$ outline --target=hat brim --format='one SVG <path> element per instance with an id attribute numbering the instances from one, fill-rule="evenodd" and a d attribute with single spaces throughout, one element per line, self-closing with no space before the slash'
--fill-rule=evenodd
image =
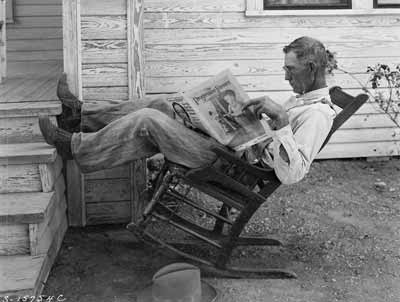
<path id="1" fill-rule="evenodd" d="M 213 302 L 217 301 L 218 295 L 218 291 L 212 286 L 206 282 L 202 280 L 201 283 L 202 297 L 201 302 Z M 137 298 L 137 302 L 154 302 L 152 296 L 152 287 L 153 286 L 149 285 L 138 293 Z"/>

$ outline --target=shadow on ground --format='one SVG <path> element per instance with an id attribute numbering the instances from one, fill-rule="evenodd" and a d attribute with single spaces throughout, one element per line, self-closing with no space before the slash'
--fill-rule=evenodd
<path id="1" fill-rule="evenodd" d="M 281 187 L 256 214 L 247 230 L 251 233 L 270 234 L 284 240 L 284 248 L 247 248 L 236 251 L 234 255 L 235 262 L 249 261 L 258 266 L 265 265 L 272 267 L 283 266 L 296 272 L 300 278 L 296 280 L 251 280 L 207 279 L 220 290 L 220 301 L 315 302 L 343 301 L 360 302 L 400 301 L 400 159 L 393 159 L 388 161 L 367 163 L 363 160 L 332 160 L 315 162 L 307 178 L 298 184 Z M 149 283 L 155 271 L 166 264 L 179 260 L 136 242 L 133 236 L 122 225 L 89 227 L 82 229 L 69 228 L 43 294 L 54 295 L 64 294 L 68 301 L 136 301 L 136 292 Z"/>

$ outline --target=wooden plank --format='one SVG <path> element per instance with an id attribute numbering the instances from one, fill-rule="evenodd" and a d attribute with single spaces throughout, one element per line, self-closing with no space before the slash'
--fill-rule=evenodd
<path id="1" fill-rule="evenodd" d="M 351 143 L 374 142 L 382 142 L 399 141 L 400 137 L 400 129 L 397 127 L 393 127 L 391 128 L 376 128 L 356 129 L 352 129 L 346 128 L 340 129 L 331 137 L 330 142 L 335 144 L 342 143 Z"/>
<path id="2" fill-rule="evenodd" d="M 221 44 L 244 43 L 270 43 L 272 40 L 275 43 L 288 43 L 296 38 L 304 35 L 308 35 L 320 40 L 325 43 L 330 42 L 341 43 L 345 42 L 347 43 L 351 42 L 355 43 L 365 41 L 365 37 L 369 36 L 372 34 L 377 38 L 373 39 L 378 43 L 383 42 L 394 42 L 400 40 L 400 30 L 395 30 L 389 27 L 374 27 L 373 31 L 367 27 L 350 27 L 339 30 L 329 30 L 329 28 L 322 27 L 318 28 L 307 29 L 299 28 L 271 28 L 266 35 L 265 28 L 237 29 L 198 29 L 194 30 L 176 29 L 155 29 L 145 31 L 145 38 L 146 43 L 151 44 L 185 45 L 190 44 Z M 85 38 L 90 39 L 90 35 Z"/>
<path id="3" fill-rule="evenodd" d="M 245 12 L 245 1 L 241 0 L 218 0 L 220 1 L 208 0 L 197 1 L 189 0 L 172 0 L 168 1 L 158 0 L 146 0 L 145 3 L 145 12 L 211 12 L 209 11 L 218 12 Z"/>
<path id="4" fill-rule="evenodd" d="M 49 192 L 53 190 L 56 181 L 61 174 L 63 165 L 63 162 L 61 156 L 57 156 L 57 158 L 55 162 L 50 164 L 39 164 L 39 170 L 41 179 L 42 187 L 42 191 L 45 192 Z"/>
<path id="5" fill-rule="evenodd" d="M 28 225 L 26 224 L 16 224 L 8 223 L 10 224 L 0 223 L 0 256 L 20 255 L 24 255 L 29 253 L 29 248 Z M 0 283 L 0 289 L 2 284 Z"/>
<path id="6" fill-rule="evenodd" d="M 130 198 L 131 202 L 130 206 L 131 216 L 131 221 L 137 223 L 141 220 L 145 207 L 150 199 L 148 194 L 147 187 L 147 162 L 144 158 L 143 160 L 138 160 L 132 163 L 130 171 L 131 173 L 130 177 L 131 185 L 131 196 Z"/>
<path id="7" fill-rule="evenodd" d="M 124 16 L 83 16 L 81 21 L 82 39 L 127 39 L 127 18 Z"/>
<path id="8" fill-rule="evenodd" d="M 102 180 L 89 180 L 85 181 L 85 198 L 86 204 L 91 203 L 100 203 L 110 201 L 125 201 L 130 200 L 130 183 L 129 179 L 106 179 Z"/>
<path id="9" fill-rule="evenodd" d="M 265 43 L 263 44 L 258 42 L 253 44 L 232 42 L 231 44 L 205 44 L 207 43 L 187 45 L 173 44 L 173 40 L 170 45 L 150 44 L 148 40 L 145 40 L 145 61 L 184 60 L 237 60 L 252 59 L 256 58 L 261 59 L 279 59 L 283 60 L 283 48 L 290 40 L 290 39 L 282 43 L 275 41 L 272 43 Z M 379 61 L 384 57 L 398 56 L 400 47 L 400 42 L 382 42 L 376 43 L 373 41 L 364 41 L 354 42 L 325 42 L 327 48 L 337 53 L 338 58 L 351 58 L 358 57 L 375 58 Z"/>
<path id="10" fill-rule="evenodd" d="M 128 63 L 128 57 L 127 40 L 92 40 L 90 41 L 82 41 L 82 64 L 91 63 Z"/>
<path id="11" fill-rule="evenodd" d="M 49 248 L 39 274 L 38 278 L 37 278 L 34 286 L 33 295 L 37 297 L 42 294 L 43 289 L 45 285 L 53 264 L 54 263 L 59 250 L 60 250 L 63 239 L 68 227 L 68 221 L 65 219 L 63 219 L 61 224 L 54 236 L 53 240 Z M 33 256 L 36 257 L 38 256 Z"/>
<path id="12" fill-rule="evenodd" d="M 34 256 L 43 254 L 47 253 L 57 233 L 61 226 L 67 224 L 67 217 L 66 212 L 67 208 L 66 204 L 65 197 L 59 202 L 59 204 L 50 220 L 47 224 L 44 232 L 38 241 L 36 246 L 35 246 L 34 250 L 31 250 L 31 255 Z"/>
<path id="13" fill-rule="evenodd" d="M 62 0 L 17 0 L 17 5 L 53 5 L 60 5 L 62 4 Z"/>
<path id="14" fill-rule="evenodd" d="M 38 27 L 47 28 L 45 27 L 54 28 L 61 28 L 62 26 L 62 20 L 61 16 L 25 16 L 27 17 L 18 16 L 17 18 L 18 22 L 7 25 L 7 27 L 12 28 L 21 28 Z"/>
<path id="15" fill-rule="evenodd" d="M 210 78 L 208 77 L 145 77 L 146 89 L 149 93 L 170 93 L 187 90 L 200 84 Z M 288 82 L 285 80 L 283 75 L 266 75 L 264 76 L 237 76 L 236 78 L 246 91 L 281 91 L 286 90 L 291 91 L 292 89 Z M 332 86 L 337 85 L 343 88 L 356 88 L 360 87 L 357 81 L 345 74 L 337 74 L 334 78 L 334 85 L 332 81 Z M 370 75 L 366 74 L 357 74 L 356 77 L 362 82 L 366 83 Z M 98 86 L 104 86 L 109 76 L 103 73 L 104 80 L 103 82 L 99 76 Z M 123 86 L 123 81 L 122 83 L 117 86 Z"/>
<path id="16" fill-rule="evenodd" d="M 8 75 L 10 79 L 17 78 L 31 78 L 39 74 L 45 77 L 48 75 L 49 77 L 51 76 L 55 77 L 62 72 L 62 63 L 58 60 L 53 61 L 49 60 L 45 62 L 44 61 L 34 62 L 8 62 Z M 39 104 L 42 104 L 38 100 L 34 100 Z M 58 104 L 60 102 L 57 100 Z M 35 104 L 34 102 L 30 104 Z"/>
<path id="17" fill-rule="evenodd" d="M 61 113 L 61 105 L 59 101 L 54 102 L 32 102 L 10 103 L 0 103 L 0 118 L 21 117 L 25 117 L 38 116 L 41 114 L 52 116 L 57 115 Z"/>
<path id="18" fill-rule="evenodd" d="M 128 30 L 127 34 L 128 46 L 128 79 L 129 99 L 141 98 L 145 95 L 144 74 L 144 67 L 143 46 L 144 42 L 143 19 L 143 0 L 128 0 L 127 5 L 127 18 Z"/>
<path id="19" fill-rule="evenodd" d="M 40 223 L 29 224 L 29 233 L 30 251 L 32 255 L 37 253 L 37 249 L 40 239 L 46 231 L 49 223 L 53 218 L 55 212 L 59 207 L 65 203 L 65 186 L 64 179 L 63 175 L 60 175 L 57 180 L 54 190 L 55 191 L 56 201 L 51 205 L 53 206 L 49 209 L 49 213 Z M 65 210 L 63 214 L 66 214 Z M 65 207 L 66 209 L 66 204 Z"/>
<path id="20" fill-rule="evenodd" d="M 56 93 L 56 87 L 58 78 L 54 75 L 50 75 L 46 73 L 43 77 L 37 75 L 36 77 L 18 77 L 8 78 L 6 82 L 2 85 L 2 89 L 0 91 L 0 98 L 2 103 L 9 102 L 14 102 L 12 103 L 20 102 L 53 101 L 58 100 Z M 27 62 L 27 66 L 31 65 Z"/>
<path id="21" fill-rule="evenodd" d="M 35 282 L 39 276 L 40 270 L 44 262 L 44 256 L 38 256 L 34 257 L 28 256 L 14 256 L 10 257 L 0 257 L 0 266 L 2 269 L 3 274 L 0 274 L 0 292 L 2 296 L 11 295 L 32 295 Z"/>
<path id="22" fill-rule="evenodd" d="M 26 144 L 12 144 L 2 145 L 2 148 L 0 150 L 0 164 L 7 164 L 11 165 L 18 164 L 27 164 L 36 163 L 34 164 L 54 162 L 57 154 L 55 148 L 51 147 L 44 143 L 28 143 Z"/>
<path id="23" fill-rule="evenodd" d="M 67 75 L 68 84 L 69 84 L 70 91 L 80 99 L 82 99 L 81 76 L 81 27 L 80 29 L 81 22 L 80 18 L 81 14 L 80 9 L 80 0 L 63 0 L 63 31 L 62 35 L 64 43 L 64 71 Z"/>
<path id="24" fill-rule="evenodd" d="M 63 43 L 61 38 L 57 39 L 37 40 L 12 40 L 7 43 L 7 52 L 26 51 L 35 51 L 54 50 L 58 50 L 62 51 L 63 47 Z"/>
<path id="25" fill-rule="evenodd" d="M 20 117 L 0 118 L 0 143 L 4 144 L 31 143 L 44 142 L 44 139 L 39 128 L 37 115 L 30 117 Z M 55 115 L 49 118 L 55 123 L 56 123 Z"/>
<path id="26" fill-rule="evenodd" d="M 270 59 L 230 60 L 204 60 L 182 61 L 156 61 L 146 60 L 145 73 L 147 77 L 156 77 L 163 76 L 167 77 L 174 76 L 213 76 L 225 69 L 229 68 L 235 76 L 246 75 L 269 75 L 278 74 L 283 76 L 283 58 L 279 59 Z M 341 68 L 351 73 L 362 73 L 367 71 L 367 67 L 376 64 L 377 60 L 374 58 L 344 58 L 339 60 Z M 400 62 L 400 57 L 390 57 L 391 62 Z M 343 72 L 335 71 L 335 74 L 340 74 Z"/>
<path id="27" fill-rule="evenodd" d="M 391 27 L 400 25 L 400 21 L 396 15 L 368 16 L 369 15 L 359 16 L 344 16 L 340 15 L 330 16 L 284 16 L 277 18 L 266 17 L 262 18 L 251 18 L 247 17 L 241 12 L 236 12 L 232 13 L 226 12 L 205 12 L 201 13 L 183 12 L 156 13 L 150 12 L 146 12 L 144 18 L 144 23 L 145 29 L 176 28 L 252 28 L 291 28 L 295 27 L 300 28 L 329 27 L 335 28 L 348 27 L 361 27 L 384 26 Z"/>
<path id="28" fill-rule="evenodd" d="M 37 192 L 41 191 L 41 185 L 40 176 L 37 164 L 23 165 L 12 165 L 4 164 L 0 166 L 0 194 L 10 193 L 27 192 Z"/>
<path id="29" fill-rule="evenodd" d="M 66 167 L 67 175 L 67 192 L 68 214 L 68 221 L 70 226 L 86 226 L 85 200 L 83 195 L 84 189 L 84 183 L 83 174 L 81 174 L 78 166 L 75 161 L 69 160 L 71 161 L 67 161 Z"/>
<path id="30" fill-rule="evenodd" d="M 88 225 L 104 224 L 121 223 L 128 223 L 130 220 L 130 201 L 121 201 L 117 202 L 92 203 L 87 203 L 87 221 Z"/>
<path id="31" fill-rule="evenodd" d="M 83 87 L 93 87 L 116 86 L 128 86 L 128 64 L 86 64 L 82 66 L 82 83 Z"/>
<path id="32" fill-rule="evenodd" d="M 64 56 L 64 70 L 67 75 L 68 83 L 70 89 L 72 93 L 82 100 L 82 80 L 81 76 L 82 72 L 81 67 L 82 63 L 81 52 L 81 0 L 63 0 L 63 26 Z M 85 216 L 86 218 L 83 194 L 83 190 L 84 182 L 83 177 L 75 161 L 67 161 L 66 167 L 67 179 L 67 192 L 68 214 L 68 221 L 71 226 L 84 226 L 86 223 Z"/>
<path id="33" fill-rule="evenodd" d="M 61 39 L 62 37 L 62 28 L 24 28 L 23 30 L 19 29 L 12 29 L 14 28 L 8 29 L 7 27 L 7 38 L 9 41 L 14 40 L 26 40 L 49 39 Z"/>
<path id="34" fill-rule="evenodd" d="M 316 158 L 320 159 L 335 158 L 351 158 L 360 157 L 383 156 L 395 156 L 400 155 L 400 147 L 398 141 L 392 141 L 388 142 L 368 142 L 358 143 L 336 144 L 328 144 L 319 154 Z"/>
<path id="35" fill-rule="evenodd" d="M 104 100 L 128 100 L 128 87 L 126 86 L 124 87 L 100 87 L 84 88 L 83 91 L 83 99 L 86 100 L 95 100 L 99 101 Z"/>
<path id="36" fill-rule="evenodd" d="M 81 10 L 82 16 L 89 15 L 126 15 L 127 11 L 127 4 L 126 0 L 115 0 L 111 1 L 107 0 L 81 0 Z"/>
<path id="37" fill-rule="evenodd" d="M 52 5 L 48 4 L 44 4 L 46 5 L 15 5 L 15 14 L 16 18 L 20 17 L 29 16 L 61 16 L 62 14 L 62 6 L 59 4 Z"/>
<path id="38" fill-rule="evenodd" d="M 8 59 L 10 62 L 35 61 L 41 61 L 46 62 L 49 60 L 62 60 L 62 54 L 63 56 L 62 50 L 41 50 L 37 51 L 32 51 L 28 52 L 22 51 L 16 51 L 8 52 Z"/>
<path id="39" fill-rule="evenodd" d="M 121 166 L 114 168 L 108 169 L 85 174 L 85 180 L 103 179 L 122 178 L 128 178 L 129 176 L 129 165 L 123 165 L 125 166 Z"/>
<path id="40" fill-rule="evenodd" d="M 37 192 L 39 193 L 16 193 L 0 194 L 0 223 L 21 223 L 19 224 L 28 223 L 37 223 L 43 221 L 48 216 L 51 209 L 57 201 L 57 194 L 53 192 L 49 193 Z"/>

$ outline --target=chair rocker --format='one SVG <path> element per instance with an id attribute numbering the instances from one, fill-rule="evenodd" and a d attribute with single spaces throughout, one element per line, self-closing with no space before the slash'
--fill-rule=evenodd
<path id="1" fill-rule="evenodd" d="M 212 165 L 197 169 L 191 169 L 166 161 L 156 180 L 154 187 L 154 192 L 149 202 L 143 200 L 141 205 L 132 205 L 132 207 L 145 209 L 139 219 L 133 219 L 126 227 L 145 242 L 177 254 L 198 265 L 201 269 L 221 277 L 234 278 L 296 278 L 296 273 L 282 269 L 243 267 L 233 266 L 229 263 L 233 250 L 239 246 L 279 246 L 283 244 L 279 240 L 260 237 L 241 236 L 243 230 L 256 211 L 281 184 L 272 169 L 261 168 L 250 164 L 221 147 L 213 150 L 218 156 L 218 167 Z M 330 91 L 332 102 L 343 110 L 334 119 L 332 128 L 321 149 L 325 146 L 333 133 L 369 99 L 365 93 L 354 97 L 342 91 L 340 87 L 332 87 Z M 198 246 L 206 247 L 215 250 L 214 256 L 198 255 L 197 248 L 188 251 L 154 234 L 148 228 L 156 221 L 164 226 L 169 225 L 174 229 L 187 233 L 197 241 Z M 193 200 L 190 193 L 192 187 L 219 201 L 217 208 L 211 207 Z M 190 219 L 180 212 L 183 207 L 202 213 L 208 218 L 206 227 L 194 219 Z M 258 193 L 254 190 L 258 186 Z M 172 207 L 170 200 L 174 200 Z"/>

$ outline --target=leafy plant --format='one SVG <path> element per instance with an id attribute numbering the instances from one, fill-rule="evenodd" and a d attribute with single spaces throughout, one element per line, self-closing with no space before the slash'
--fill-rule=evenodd
<path id="1" fill-rule="evenodd" d="M 369 75 L 368 81 L 364 84 L 356 77 L 351 73 L 340 67 L 336 58 L 336 53 L 327 51 L 328 64 L 327 67 L 327 73 L 333 74 L 335 69 L 348 75 L 358 83 L 363 91 L 367 93 L 391 119 L 400 128 L 400 124 L 397 118 L 400 113 L 400 64 L 397 64 L 394 68 L 390 68 L 388 65 L 379 63 L 374 66 L 368 66 L 366 71 Z"/>

